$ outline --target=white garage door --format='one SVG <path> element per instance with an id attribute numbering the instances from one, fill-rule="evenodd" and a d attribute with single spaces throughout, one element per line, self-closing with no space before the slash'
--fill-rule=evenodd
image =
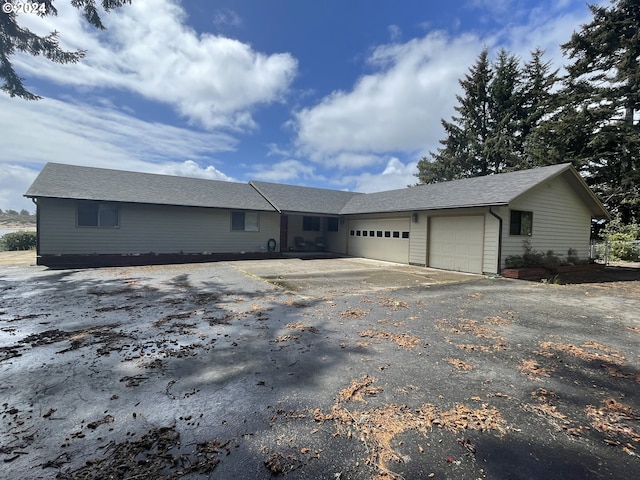
<path id="1" fill-rule="evenodd" d="M 408 264 L 409 258 L 409 244 L 410 218 L 398 218 L 355 220 L 349 221 L 349 243 L 348 251 L 349 255 Z"/>
<path id="2" fill-rule="evenodd" d="M 430 218 L 429 239 L 429 267 L 473 273 L 482 273 L 483 256 L 484 216 L 462 216 L 460 217 L 434 217 Z"/>

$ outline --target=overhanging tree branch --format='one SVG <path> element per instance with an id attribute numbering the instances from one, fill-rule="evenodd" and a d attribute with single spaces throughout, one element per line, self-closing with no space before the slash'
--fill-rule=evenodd
<path id="1" fill-rule="evenodd" d="M 40 36 L 26 28 L 22 28 L 18 22 L 19 17 L 13 9 L 4 9 L 0 14 L 0 78 L 1 84 L 0 89 L 12 97 L 17 97 L 27 100 L 36 100 L 42 98 L 25 89 L 24 78 L 18 75 L 11 60 L 16 54 L 23 53 L 35 56 L 42 56 L 55 63 L 63 64 L 79 62 L 86 54 L 85 50 L 68 51 L 61 48 L 59 44 L 59 35 L 56 31 L 44 36 Z M 96 0 L 71 0 L 71 5 L 83 12 L 83 16 L 89 24 L 99 29 L 104 29 L 96 4 Z M 56 16 L 58 12 L 54 5 L 54 0 L 42 0 L 38 4 L 44 6 L 34 13 L 43 16 Z M 104 10 L 108 12 L 123 5 L 131 2 L 131 0 L 103 0 L 100 4 Z M 2 6 L 14 3 L 14 0 L 0 0 Z"/>

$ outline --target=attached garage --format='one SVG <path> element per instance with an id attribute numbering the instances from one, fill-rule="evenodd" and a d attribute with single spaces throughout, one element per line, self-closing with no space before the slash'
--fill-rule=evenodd
<path id="1" fill-rule="evenodd" d="M 429 267 L 481 274 L 483 270 L 484 216 L 454 216 L 450 217 L 431 217 L 429 232 Z"/>
<path id="2" fill-rule="evenodd" d="M 354 256 L 401 263 L 409 263 L 409 249 L 410 217 L 392 218 L 360 219 L 349 220 L 348 254 Z"/>

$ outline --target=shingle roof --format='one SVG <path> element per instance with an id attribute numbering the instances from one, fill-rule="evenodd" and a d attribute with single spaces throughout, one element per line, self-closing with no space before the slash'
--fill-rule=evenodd
<path id="1" fill-rule="evenodd" d="M 569 163 L 513 172 L 367 194 L 253 181 L 248 184 L 97 168 L 47 163 L 25 195 L 29 197 L 46 197 L 205 207 L 233 209 L 333 215 L 364 214 L 507 205 L 533 188 L 561 174 L 597 218 L 608 218 L 608 212 Z"/>
<path id="2" fill-rule="evenodd" d="M 433 184 L 422 185 L 401 189 L 368 194 L 352 198 L 342 210 L 340 214 L 353 214 L 427 210 L 472 207 L 506 205 L 541 183 L 565 172 L 573 175 L 571 165 L 566 163 L 556 165 L 495 175 L 484 176 Z"/>
<path id="3" fill-rule="evenodd" d="M 364 194 L 344 191 L 298 186 L 286 185 L 274 183 L 255 181 L 251 181 L 250 185 L 254 186 L 263 196 L 281 212 L 292 212 L 326 214 L 337 215 L 349 200 L 357 196 L 367 196 Z"/>
<path id="4" fill-rule="evenodd" d="M 222 208 L 231 208 L 243 210 L 274 211 L 273 207 L 248 184 L 222 181 L 125 171 L 51 163 L 47 163 L 24 196 L 31 197 L 44 197 L 174 205 Z"/>

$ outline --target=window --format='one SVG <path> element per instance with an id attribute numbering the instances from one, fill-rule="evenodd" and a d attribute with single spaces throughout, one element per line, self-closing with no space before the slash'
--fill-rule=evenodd
<path id="1" fill-rule="evenodd" d="M 84 227 L 115 228 L 119 227 L 119 211 L 118 206 L 109 203 L 94 201 L 82 201 L 77 203 L 77 227 Z"/>
<path id="2" fill-rule="evenodd" d="M 510 235 L 525 235 L 530 236 L 532 233 L 532 219 L 533 213 L 531 212 L 512 210 L 510 214 Z"/>
<path id="3" fill-rule="evenodd" d="M 355 236 L 355 232 L 354 230 L 350 230 L 350 236 Z"/>
<path id="4" fill-rule="evenodd" d="M 362 236 L 366 237 L 368 235 L 368 231 L 364 230 L 363 232 L 362 230 Z"/>
<path id="5" fill-rule="evenodd" d="M 258 216 L 258 212 L 231 212 L 231 227 L 232 231 L 259 231 Z"/>
<path id="6" fill-rule="evenodd" d="M 376 236 L 381 238 L 383 236 L 383 232 L 381 231 L 377 231 L 376 234 Z"/>
<path id="7" fill-rule="evenodd" d="M 385 231 L 384 234 L 385 238 L 390 238 L 391 236 L 391 232 L 389 231 Z"/>
<path id="8" fill-rule="evenodd" d="M 403 231 L 402 234 L 402 238 L 404 239 L 408 239 L 409 237 L 409 232 L 407 231 Z"/>
<path id="9" fill-rule="evenodd" d="M 304 216 L 303 219 L 303 231 L 320 231 L 320 217 L 308 216 Z"/>
<path id="10" fill-rule="evenodd" d="M 369 233 L 369 236 L 373 237 L 375 233 L 372 229 Z"/>
<path id="11" fill-rule="evenodd" d="M 327 231 L 332 232 L 338 232 L 339 230 L 339 219 L 336 217 L 331 217 L 327 218 Z"/>
<path id="12" fill-rule="evenodd" d="M 393 231 L 393 238 L 400 238 L 400 232 L 398 231 Z"/>
<path id="13" fill-rule="evenodd" d="M 356 236 L 361 236 L 361 231 L 359 230 L 356 231 Z"/>

